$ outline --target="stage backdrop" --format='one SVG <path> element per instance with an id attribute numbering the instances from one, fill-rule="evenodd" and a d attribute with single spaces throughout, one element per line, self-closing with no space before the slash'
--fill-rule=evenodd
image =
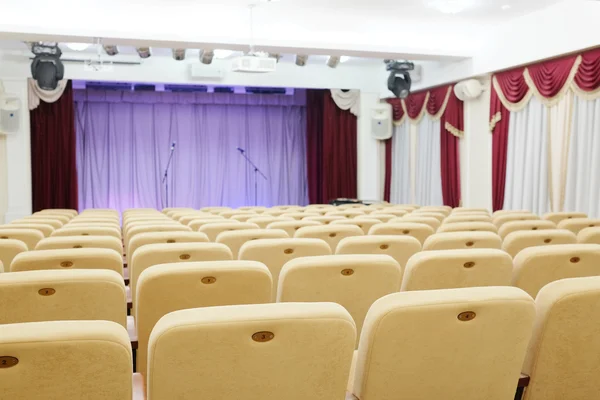
<path id="1" fill-rule="evenodd" d="M 254 204 L 254 171 L 235 148 L 242 147 L 267 177 L 268 182 L 258 175 L 258 205 L 269 206 L 287 204 L 305 205 L 307 201 L 305 92 L 297 90 L 294 95 L 104 91 L 89 90 L 75 90 L 77 145 L 77 163 L 79 190 L 79 208 L 113 208 L 119 210 L 136 207 L 165 207 L 165 189 L 161 182 L 170 152 L 171 143 L 176 141 L 176 148 L 168 177 L 169 189 L 168 205 L 172 207 L 239 206 Z"/>

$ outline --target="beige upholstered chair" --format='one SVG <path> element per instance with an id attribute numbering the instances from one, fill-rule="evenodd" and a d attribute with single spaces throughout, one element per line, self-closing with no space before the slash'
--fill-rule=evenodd
<path id="1" fill-rule="evenodd" d="M 301 220 L 306 217 L 312 216 L 316 216 L 317 217 L 321 215 L 319 213 L 303 212 L 287 212 L 283 214 L 280 217 L 286 218 L 290 218 L 294 220 Z"/>
<path id="2" fill-rule="evenodd" d="M 551 221 L 558 225 L 561 222 L 566 219 L 587 218 L 587 214 L 578 212 L 550 212 L 552 213 L 547 213 L 542 216 L 542 219 Z"/>
<path id="3" fill-rule="evenodd" d="M 402 286 L 402 291 L 446 289 L 488 286 L 510 286 L 513 266 L 512 259 L 507 253 L 496 249 L 472 249 L 468 250 L 444 250 L 420 252 L 411 257 L 406 266 Z"/>
<path id="4" fill-rule="evenodd" d="M 524 400 L 546 400 L 550 399 L 571 400 L 592 399 L 597 398 L 600 391 L 600 381 L 598 377 L 600 373 L 600 337 L 598 333 L 600 318 L 598 307 L 600 303 L 600 277 L 585 277 L 560 280 L 550 283 L 541 289 L 536 299 L 537 316 L 532 338 L 522 371 L 532 378 L 525 392 Z"/>
<path id="5" fill-rule="evenodd" d="M 555 230 L 531 231 L 517 231 L 509 234 L 503 241 L 502 249 L 512 256 L 513 258 L 521 251 L 526 248 L 538 246 L 543 246 L 565 244 L 573 244 L 577 243 L 577 238 L 575 234 L 566 230 L 559 229 Z"/>
<path id="6" fill-rule="evenodd" d="M 55 230 L 51 225 L 39 223 L 21 222 L 16 223 L 12 223 L 3 225 L 0 225 L 0 229 L 34 229 L 39 231 L 46 237 L 50 236 Z"/>
<path id="7" fill-rule="evenodd" d="M 242 304 L 262 304 L 271 302 L 272 279 L 268 268 L 262 263 L 251 261 L 213 261 L 207 262 L 177 263 L 156 265 L 146 269 L 139 277 L 135 314 L 138 336 L 137 371 L 146 375 L 148 343 L 152 329 L 163 316 L 174 311 L 192 308 Z"/>
<path id="8" fill-rule="evenodd" d="M 351 225 L 321 225 L 323 226 L 304 227 L 299 229 L 294 236 L 296 238 L 311 238 L 324 240 L 326 242 L 330 245 L 332 252 L 335 252 L 338 242 L 344 238 L 354 236 L 360 236 L 364 235 L 363 230 L 357 226 Z"/>
<path id="9" fill-rule="evenodd" d="M 423 250 L 447 250 L 470 249 L 502 249 L 502 239 L 496 233 L 483 231 L 467 232 L 451 232 L 437 233 L 428 237 L 423 246 Z"/>
<path id="10" fill-rule="evenodd" d="M 386 223 L 373 226 L 369 232 L 369 235 L 406 235 L 414 237 L 422 244 L 428 237 L 434 233 L 434 231 L 429 225 L 418 223 L 404 222 L 402 223 Z"/>
<path id="11" fill-rule="evenodd" d="M 238 210 L 245 211 L 251 211 L 259 214 L 263 213 L 268 210 L 268 208 L 263 206 L 242 206 L 244 207 L 239 207 Z"/>
<path id="12" fill-rule="evenodd" d="M 53 229 L 57 229 L 61 228 L 64 224 L 61 220 L 57 219 L 53 219 L 48 217 L 41 218 L 38 216 L 31 216 L 20 219 L 11 222 L 11 224 L 39 224 L 50 225 Z"/>
<path id="13" fill-rule="evenodd" d="M 123 236 L 126 238 L 132 235 L 129 233 L 135 229 L 139 229 L 149 227 L 177 227 L 181 228 L 186 226 L 178 222 L 173 220 L 166 219 L 164 220 L 150 220 L 138 221 L 126 222 L 123 228 Z M 183 230 L 189 230 L 188 228 Z M 147 229 L 142 231 L 148 231 Z M 134 233 L 140 233 L 139 232 Z"/>
<path id="14" fill-rule="evenodd" d="M 121 232 L 117 228 L 111 227 L 89 227 L 83 226 L 71 227 L 71 224 L 64 227 L 53 232 L 51 236 L 112 236 L 116 238 L 121 239 Z"/>
<path id="15" fill-rule="evenodd" d="M 63 225 L 69 222 L 73 217 L 69 215 L 60 213 L 42 213 L 39 212 L 35 213 L 30 216 L 25 217 L 24 219 L 48 219 L 57 220 L 63 223 Z"/>
<path id="16" fill-rule="evenodd" d="M 396 400 L 400 398 L 413 399 L 507 400 L 513 398 L 530 337 L 535 316 L 535 306 L 532 298 L 521 290 L 511 287 L 487 287 L 428 291 L 403 292 L 389 295 L 375 302 L 367 314 L 363 328 L 355 366 L 349 389 L 356 398 L 362 400 Z"/>
<path id="17" fill-rule="evenodd" d="M 1 370 L 2 380 L 1 387 L 3 399 L 22 399 L 33 400 L 50 399 L 73 400 L 132 400 L 132 351 L 127 330 L 118 324 L 110 321 L 51 321 L 0 325 L 0 353 L 5 364 Z"/>
<path id="18" fill-rule="evenodd" d="M 295 221 L 293 218 L 283 217 L 274 217 L 266 215 L 267 216 L 259 216 L 248 219 L 246 222 L 253 223 L 257 225 L 262 229 L 266 229 L 271 223 Z"/>
<path id="19" fill-rule="evenodd" d="M 512 281 L 512 285 L 521 288 L 535 298 L 540 290 L 548 283 L 562 279 L 581 277 L 600 276 L 600 245 L 592 244 L 572 244 L 570 245 L 556 245 L 541 247 L 532 247 L 522 250 L 514 259 L 514 269 Z"/>
<path id="20" fill-rule="evenodd" d="M 315 221 L 311 221 L 304 219 L 305 220 L 297 221 L 293 220 L 289 221 L 279 221 L 271 223 L 267 225 L 267 229 L 280 229 L 286 231 L 290 237 L 294 237 L 296 231 L 303 227 L 310 226 L 321 226 L 322 223 Z"/>
<path id="21" fill-rule="evenodd" d="M 36 245 L 35 250 L 67 249 L 80 248 L 104 248 L 113 250 L 120 254 L 123 254 L 123 246 L 121 240 L 111 236 L 53 236 L 55 237 L 44 238 Z"/>
<path id="22" fill-rule="evenodd" d="M 180 222 L 180 219 L 185 218 L 183 217 L 189 216 L 202 215 L 200 211 L 194 210 L 180 210 L 176 211 L 172 211 L 168 212 L 167 216 L 171 219 L 177 222 Z"/>
<path id="23" fill-rule="evenodd" d="M 111 218 L 91 217 L 79 216 L 81 217 L 76 217 L 72 219 L 66 224 L 64 226 L 82 225 L 83 224 L 87 225 L 100 224 L 107 224 L 119 228 L 119 220 Z"/>
<path id="24" fill-rule="evenodd" d="M 600 227 L 589 227 L 581 230 L 577 235 L 577 242 L 587 244 L 600 244 Z M 0 243 L 1 245 L 1 240 Z"/>
<path id="25" fill-rule="evenodd" d="M 381 223 L 381 221 L 377 219 L 369 218 L 365 215 L 363 216 L 350 219 L 339 220 L 330 222 L 330 225 L 353 225 L 361 228 L 364 234 L 367 235 L 371 227 Z"/>
<path id="26" fill-rule="evenodd" d="M 71 209 L 45 209 L 34 213 L 37 214 L 55 214 L 66 215 L 72 218 L 79 214 L 76 210 Z"/>
<path id="27" fill-rule="evenodd" d="M 245 230 L 221 232 L 216 238 L 216 242 L 224 244 L 230 249 L 234 260 L 238 259 L 239 250 L 245 242 L 262 239 L 278 239 L 289 238 L 289 235 L 284 230 L 276 229 L 247 229 Z"/>
<path id="28" fill-rule="evenodd" d="M 572 219 L 566 219 L 562 221 L 558 224 L 558 229 L 566 229 L 572 232 L 577 235 L 582 229 L 594 227 L 600 227 L 600 219 L 582 218 L 574 218 Z"/>
<path id="29" fill-rule="evenodd" d="M 43 239 L 44 237 L 43 233 L 38 230 L 32 229 L 5 229 L 4 226 L 0 226 L 0 241 L 4 239 L 14 240 L 18 240 L 22 242 L 26 245 L 29 250 L 33 250 L 39 241 Z"/>
<path id="30" fill-rule="evenodd" d="M 269 209 L 270 210 L 279 210 L 289 212 L 303 211 L 304 209 L 303 207 L 296 205 L 277 205 L 279 206 L 274 206 Z"/>
<path id="31" fill-rule="evenodd" d="M 493 212 L 492 216 L 494 217 L 501 216 L 509 214 L 532 214 L 532 212 L 528 210 L 498 210 L 494 212 Z"/>
<path id="32" fill-rule="evenodd" d="M 123 226 L 124 228 L 130 225 L 135 223 L 154 222 L 159 222 L 157 223 L 166 222 L 176 222 L 162 214 L 156 214 L 151 216 L 145 215 L 140 216 L 136 215 L 128 217 L 124 217 L 123 222 Z M 211 215 L 213 214 L 208 214 Z M 198 216 L 193 216 L 196 217 Z"/>
<path id="33" fill-rule="evenodd" d="M 456 214 L 452 214 L 444 220 L 444 224 L 461 223 L 483 222 L 492 223 L 492 217 L 488 215 L 484 214 L 469 214 L 460 213 Z"/>
<path id="34" fill-rule="evenodd" d="M 520 213 L 514 213 L 510 214 L 505 214 L 493 217 L 493 223 L 498 227 L 496 228 L 501 228 L 503 224 L 510 222 L 517 221 L 540 220 L 539 216 L 534 214 Z"/>
<path id="35" fill-rule="evenodd" d="M 167 207 L 169 208 L 164 208 L 160 211 L 162 214 L 166 214 L 170 212 L 187 211 L 196 211 L 195 209 L 188 207 Z M 149 209 L 140 209 L 143 210 L 153 211 L 157 211 L 159 210 Z M 133 209 L 136 210 L 141 210 L 139 209 Z"/>
<path id="36" fill-rule="evenodd" d="M 122 254 L 110 249 L 92 248 L 84 248 L 80 249 L 63 249 L 41 250 L 30 251 L 21 253 L 15 256 L 11 265 L 11 272 L 38 270 L 69 269 L 106 269 L 114 271 L 123 276 L 123 261 Z"/>
<path id="37" fill-rule="evenodd" d="M 324 216 L 339 216 L 345 218 L 353 218 L 363 216 L 365 215 L 365 213 L 361 211 L 354 209 L 347 209 L 345 210 L 337 210 L 326 212 L 328 213 Z"/>
<path id="38" fill-rule="evenodd" d="M 251 214 L 239 214 L 233 215 L 228 219 L 231 220 L 236 220 L 242 222 L 246 222 L 250 219 L 255 218 L 260 214 L 253 213 Z"/>
<path id="39" fill-rule="evenodd" d="M 456 207 L 458 208 L 453 208 L 451 214 L 455 215 L 464 214 L 482 214 L 489 215 L 489 210 L 485 208 L 476 208 Z"/>
<path id="40" fill-rule="evenodd" d="M 389 222 L 393 220 L 398 218 L 396 215 L 383 213 L 372 213 L 367 216 L 371 219 L 376 219 L 383 223 Z"/>
<path id="41" fill-rule="evenodd" d="M 199 214 L 188 215 L 180 218 L 179 222 L 184 225 L 189 225 L 192 221 L 199 220 L 207 220 L 211 219 L 216 220 L 226 220 L 226 218 L 216 215 L 209 213 L 199 212 Z"/>
<path id="42" fill-rule="evenodd" d="M 436 212 L 428 211 L 420 209 L 415 211 L 410 215 L 413 217 L 421 217 L 434 218 L 438 220 L 441 224 L 444 221 L 447 216 L 448 215 L 441 212 Z"/>
<path id="43" fill-rule="evenodd" d="M 383 208 L 383 209 L 370 212 L 369 214 L 378 215 L 378 214 L 393 215 L 397 217 L 398 218 L 406 216 L 409 212 L 408 211 L 403 209 Z"/>
<path id="44" fill-rule="evenodd" d="M 208 212 L 212 214 L 217 214 L 217 215 L 221 212 L 229 210 L 231 210 L 231 208 L 229 207 L 203 207 L 205 208 L 201 208 L 200 211 Z"/>
<path id="45" fill-rule="evenodd" d="M 285 264 L 280 274 L 277 297 L 277 302 L 332 302 L 342 305 L 350 313 L 356 324 L 357 331 L 360 332 L 367 312 L 374 301 L 388 294 L 398 292 L 400 288 L 402 279 L 402 268 L 392 257 L 385 255 L 355 255 L 337 255 L 297 258 Z"/>
<path id="46" fill-rule="evenodd" d="M 516 231 L 526 231 L 549 230 L 553 230 L 557 229 L 555 224 L 551 221 L 547 220 L 531 220 L 527 221 L 515 221 L 504 223 L 500 229 L 499 228 L 498 233 L 503 239 L 509 234 Z"/>
<path id="47" fill-rule="evenodd" d="M 346 218 L 342 216 L 330 216 L 324 215 L 326 216 L 321 216 L 317 217 L 313 216 L 309 216 L 304 218 L 303 221 L 314 221 L 319 223 L 323 225 L 327 225 L 336 220 L 345 220 Z"/>
<path id="48" fill-rule="evenodd" d="M 362 236 L 348 237 L 341 240 L 338 244 L 335 254 L 379 254 L 391 256 L 401 267 L 405 266 L 409 258 L 421 250 L 421 243 L 415 238 L 410 236 L 388 235 L 371 235 L 367 236 Z"/>
<path id="49" fill-rule="evenodd" d="M 225 245 L 216 243 L 203 243 L 193 242 L 191 243 L 170 243 L 148 244 L 139 247 L 132 256 L 129 266 L 130 274 L 130 283 L 133 306 L 135 309 L 135 305 L 137 283 L 141 274 L 148 268 L 155 265 L 173 263 L 207 261 L 224 261 L 232 259 L 231 251 Z M 173 291 L 178 290 L 174 286 Z"/>
<path id="50" fill-rule="evenodd" d="M 148 383 L 148 400 L 201 399 L 236 400 L 242 398 L 249 400 L 324 400 L 343 399 L 355 343 L 356 331 L 352 318 L 342 306 L 330 303 L 280 303 L 276 304 L 211 307 L 178 311 L 168 314 L 157 323 L 150 337 Z"/>
<path id="51" fill-rule="evenodd" d="M 9 272 L 12 261 L 17 254 L 28 251 L 27 245 L 23 241 L 15 239 L 4 239 L 0 241 L 0 262 L 3 266 L 3 268 L 0 268 L 0 272 Z"/>
<path id="52" fill-rule="evenodd" d="M 423 206 L 418 208 L 418 212 L 431 212 L 442 213 L 446 215 L 450 214 L 452 210 L 452 208 L 448 206 Z"/>
<path id="53" fill-rule="evenodd" d="M 64 320 L 104 320 L 116 322 L 127 329 L 126 298 L 126 292 L 123 277 L 114 271 L 106 270 L 81 270 L 50 270 L 28 271 L 18 273 L 0 274 L 0 302 L 3 306 L 0 310 L 0 324 Z"/>
<path id="54" fill-rule="evenodd" d="M 124 237 L 124 241 L 125 249 L 128 254 L 129 251 L 129 244 L 136 235 L 144 233 L 157 232 L 192 232 L 191 228 L 180 224 L 175 224 L 171 225 L 150 225 L 138 226 L 130 228 Z"/>
<path id="55" fill-rule="evenodd" d="M 243 214 L 255 216 L 259 215 L 255 212 L 250 211 L 232 210 L 227 210 L 219 213 L 218 215 L 222 216 L 226 218 L 230 218 L 235 215 L 241 215 Z"/>
<path id="56" fill-rule="evenodd" d="M 187 224 L 193 231 L 197 231 L 203 226 L 208 224 L 221 223 L 239 223 L 241 222 L 236 220 L 230 219 L 226 219 L 223 217 L 217 216 L 215 215 L 216 218 L 209 218 L 195 219 L 191 221 Z"/>
<path id="57" fill-rule="evenodd" d="M 80 216 L 103 216 L 110 217 L 119 218 L 119 212 L 113 209 L 86 209 L 79 213 Z"/>
<path id="58" fill-rule="evenodd" d="M 301 239 L 294 238 L 290 239 L 261 239 L 245 243 L 241 248 L 238 255 L 239 260 L 249 260 L 261 262 L 267 266 L 271 273 L 273 280 L 272 300 L 275 301 L 280 272 L 285 263 L 295 258 L 328 255 L 332 254 L 331 249 L 327 242 L 319 239 Z"/>
<path id="59" fill-rule="evenodd" d="M 258 225 L 252 223 L 244 222 L 220 222 L 218 223 L 213 223 L 204 225 L 199 228 L 199 232 L 203 232 L 208 236 L 209 240 L 214 242 L 219 234 L 223 232 L 232 231 L 254 229 L 259 229 Z"/>
<path id="60" fill-rule="evenodd" d="M 441 225 L 441 223 L 438 219 L 431 217 L 425 217 L 413 216 L 412 214 L 401 218 L 396 218 L 389 221 L 391 223 L 402 223 L 406 222 L 413 223 L 419 223 L 423 224 L 428 225 L 435 231 L 437 231 Z"/>
<path id="61" fill-rule="evenodd" d="M 179 231 L 171 231 L 169 232 L 152 232 L 140 233 L 131 238 L 129 245 L 129 250 L 127 253 L 127 262 L 130 264 L 132 257 L 136 250 L 142 246 L 149 244 L 172 243 L 200 243 L 209 241 L 207 235 L 201 232 Z"/>
<path id="62" fill-rule="evenodd" d="M 497 233 L 498 229 L 493 223 L 487 222 L 462 222 L 459 223 L 442 224 L 438 230 L 437 233 L 454 232 L 463 232 L 467 231 L 474 232 L 480 231 L 481 232 L 488 232 Z"/>

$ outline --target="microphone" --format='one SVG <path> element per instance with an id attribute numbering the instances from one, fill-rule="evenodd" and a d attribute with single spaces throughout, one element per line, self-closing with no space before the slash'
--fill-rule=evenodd
<path id="1" fill-rule="evenodd" d="M 245 151 L 245 150 L 239 147 L 237 147 L 237 150 L 241 152 L 242 153 L 246 152 Z"/>
<path id="2" fill-rule="evenodd" d="M 174 151 L 176 146 L 176 142 L 174 142 L 176 141 L 172 142 L 171 149 L 171 151 Z"/>

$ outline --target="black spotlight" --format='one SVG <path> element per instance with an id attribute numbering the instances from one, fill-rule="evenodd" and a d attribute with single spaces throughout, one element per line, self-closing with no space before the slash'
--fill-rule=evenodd
<path id="1" fill-rule="evenodd" d="M 411 85 L 412 81 L 410 75 L 410 71 L 414 70 L 414 63 L 406 61 L 385 60 L 386 66 L 386 70 L 391 72 L 388 81 L 388 89 L 398 98 L 406 98 L 410 93 Z"/>
<path id="2" fill-rule="evenodd" d="M 56 43 L 49 44 L 41 43 L 33 43 L 31 51 L 34 53 L 35 57 L 31 65 L 31 70 L 33 79 L 36 80 L 39 86 L 43 90 L 55 90 L 59 81 L 63 79 L 64 73 L 64 66 L 60 60 L 62 53 Z"/>

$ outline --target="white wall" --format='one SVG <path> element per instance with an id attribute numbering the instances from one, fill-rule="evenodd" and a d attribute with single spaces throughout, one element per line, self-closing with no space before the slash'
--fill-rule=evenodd
<path id="1" fill-rule="evenodd" d="M 357 120 L 358 125 L 357 130 L 357 180 L 358 198 L 363 200 L 382 201 L 383 199 L 385 171 L 385 147 L 384 142 L 373 138 L 371 132 L 371 108 L 380 102 L 379 93 L 361 92 L 360 103 L 360 115 Z"/>

